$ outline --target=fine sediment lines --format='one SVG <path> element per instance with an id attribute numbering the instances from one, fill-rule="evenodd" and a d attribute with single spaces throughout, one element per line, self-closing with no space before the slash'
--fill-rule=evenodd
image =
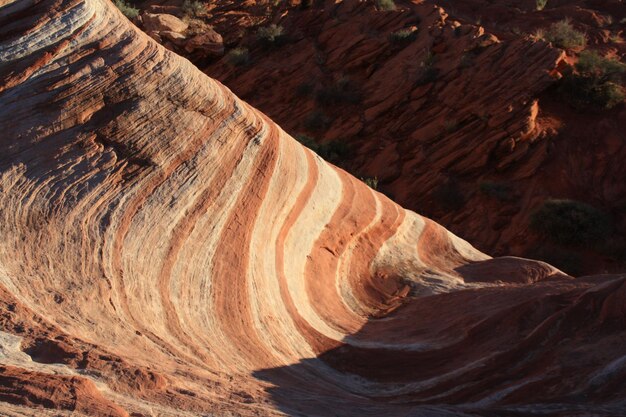
<path id="1" fill-rule="evenodd" d="M 626 289 L 623 276 L 573 280 L 547 264 L 514 258 L 491 259 L 435 223 L 401 207 L 297 143 L 269 119 L 179 57 L 161 47 L 130 24 L 108 0 L 28 0 L 0 5 L 0 298 L 2 313 L 0 320 L 0 410 L 7 415 L 44 415 L 51 409 L 76 415 L 272 415 L 280 413 L 314 415 L 446 415 L 483 407 L 527 407 L 542 402 L 582 404 L 577 394 L 611 411 L 624 396 L 624 383 L 614 383 L 623 373 L 623 311 Z M 583 347 L 592 331 L 602 355 L 589 351 L 572 353 L 573 345 L 558 341 L 579 338 Z M 575 358 L 583 357 L 583 369 L 574 369 Z"/>

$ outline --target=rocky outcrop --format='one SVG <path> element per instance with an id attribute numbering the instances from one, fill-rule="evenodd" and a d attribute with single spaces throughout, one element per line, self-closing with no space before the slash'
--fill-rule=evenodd
<path id="1" fill-rule="evenodd" d="M 456 415 L 517 410 L 615 415 L 625 400 L 623 347 L 626 340 L 623 319 L 626 277 L 606 276 L 576 280 L 541 262 L 507 258 L 495 261 L 436 223 L 403 208 L 300 145 L 263 114 L 131 25 L 107 0 L 11 1 L 0 8 L 0 304 L 0 410 L 7 415 L 305 415 Z"/>
<path id="2" fill-rule="evenodd" d="M 222 36 L 211 27 L 203 23 L 197 19 L 190 19 L 191 24 L 184 21 L 173 15 L 162 13 L 147 13 L 142 14 L 139 18 L 138 22 L 147 34 L 155 40 L 171 50 L 182 54 L 195 61 L 200 61 L 209 58 L 220 58 L 224 53 L 224 45 Z"/>
<path id="3" fill-rule="evenodd" d="M 230 45 L 248 49 L 248 65 L 234 65 L 229 56 L 205 66 L 206 73 L 232 88 L 235 93 L 263 111 L 294 136 L 307 135 L 319 143 L 341 142 L 349 149 L 334 162 L 359 176 L 377 177 L 379 189 L 400 204 L 432 218 L 485 251 L 496 254 L 545 255 L 571 274 L 624 270 L 626 240 L 626 218 L 624 214 L 626 140 L 624 133 L 626 114 L 623 105 L 609 111 L 573 111 L 554 88 L 571 57 L 529 34 L 569 15 L 594 45 L 603 31 L 619 40 L 619 2 L 548 2 L 546 9 L 538 13 L 535 1 L 492 2 L 480 0 L 438 2 L 398 2 L 396 11 L 380 11 L 373 1 L 313 1 L 308 9 L 280 5 L 269 11 L 244 1 L 209 2 L 211 14 L 207 21 L 223 34 Z M 582 248 L 556 247 L 529 229 L 530 216 L 549 198 L 564 198 L 584 201 L 612 216 L 615 231 L 602 245 L 614 249 L 595 251 L 588 245 Z M 282 41 L 269 47 L 258 40 L 257 28 L 274 24 L 284 27 Z M 611 16 L 613 23 L 602 28 L 578 24 L 594 22 L 584 16 Z M 621 57 L 625 42 L 601 46 L 601 53 Z M 604 10 L 603 14 L 582 7 Z"/>

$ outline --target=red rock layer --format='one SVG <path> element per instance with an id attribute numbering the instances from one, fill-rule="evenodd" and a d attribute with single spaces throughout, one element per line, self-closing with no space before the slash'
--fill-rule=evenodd
<path id="1" fill-rule="evenodd" d="M 545 263 L 515 258 L 491 259 L 439 225 L 401 207 L 298 144 L 267 117 L 135 28 L 106 0 L 43 0 L 8 3 L 0 7 L 0 212 L 0 379 L 0 411 L 10 415 L 74 414 L 105 415 L 294 415 L 396 415 L 417 414 L 456 415 L 474 410 L 531 409 L 611 413 L 624 402 L 623 336 L 624 276 L 574 280 Z"/>
<path id="2" fill-rule="evenodd" d="M 266 113 L 293 135 L 306 134 L 321 142 L 338 141 L 349 145 L 349 150 L 341 159 L 345 168 L 359 176 L 378 177 L 379 188 L 403 206 L 425 214 L 489 253 L 559 257 L 545 252 L 566 252 L 560 259 L 572 274 L 625 270 L 620 250 L 626 243 L 626 222 L 623 207 L 626 147 L 626 114 L 623 105 L 609 111 L 574 111 L 553 88 L 565 63 L 563 52 L 528 36 L 567 16 L 586 33 L 591 47 L 618 58 L 623 57 L 625 42 L 612 41 L 623 35 L 619 21 L 625 16 L 617 1 L 589 2 L 548 2 L 547 8 L 538 13 L 535 0 L 495 2 L 479 0 L 443 3 L 396 1 L 396 11 L 380 11 L 373 1 L 314 1 L 309 9 L 282 4 L 268 10 L 243 2 L 209 2 L 207 21 L 224 33 L 229 45 L 249 48 L 249 65 L 232 65 L 229 56 L 205 66 L 205 72 Z M 554 248 L 529 228 L 531 214 L 548 198 L 564 198 L 584 201 L 611 214 L 615 235 L 607 237 L 606 250 Z M 256 38 L 256 29 L 272 23 L 283 26 L 284 39 L 270 48 Z M 394 40 L 394 32 L 416 29 L 411 38 Z M 498 194 L 482 188 L 494 183 L 503 190 Z"/>

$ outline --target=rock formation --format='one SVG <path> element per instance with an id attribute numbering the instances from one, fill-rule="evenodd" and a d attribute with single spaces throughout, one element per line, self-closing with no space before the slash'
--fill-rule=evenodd
<path id="1" fill-rule="evenodd" d="M 350 149 L 340 159 L 344 168 L 359 176 L 378 177 L 379 189 L 402 205 L 430 217 L 488 253 L 544 256 L 570 274 L 623 271 L 626 266 L 626 217 L 623 210 L 626 185 L 626 106 L 607 110 L 575 111 L 562 101 L 555 87 L 571 56 L 529 35 L 568 15 L 585 32 L 593 48 L 600 39 L 617 39 L 624 5 L 616 0 L 594 2 L 549 0 L 547 9 L 537 13 L 535 0 L 490 2 L 485 0 L 398 2 L 396 11 L 380 11 L 373 1 L 313 1 L 311 8 L 266 5 L 264 10 L 257 3 L 234 0 L 227 2 L 208 1 L 211 16 L 207 19 L 232 47 L 249 48 L 249 65 L 233 65 L 229 57 L 203 66 L 206 73 L 224 83 L 239 96 L 263 111 L 293 136 L 304 134 L 321 143 L 341 142 Z M 529 228 L 529 217 L 549 198 L 581 200 L 604 211 L 613 218 L 613 236 L 607 236 L 600 251 L 588 245 L 577 248 L 556 246 Z M 284 27 L 283 43 L 269 48 L 257 41 L 257 28 L 275 24 Z M 626 42 L 602 46 L 601 53 L 623 58 Z M 596 27 L 593 16 L 612 16 L 613 25 Z M 160 3 L 166 0 L 150 0 L 143 3 Z"/>
<path id="2" fill-rule="evenodd" d="M 605 276 L 574 279 L 545 263 L 517 258 L 490 258 L 432 221 L 404 209 L 299 144 L 263 114 L 134 27 L 108 0 L 34 0 L 5 2 L 0 8 L 0 361 L 0 413 L 13 416 L 70 415 L 110 416 L 273 415 L 482 415 L 487 412 L 618 415 L 626 398 L 625 324 L 626 276 Z"/>

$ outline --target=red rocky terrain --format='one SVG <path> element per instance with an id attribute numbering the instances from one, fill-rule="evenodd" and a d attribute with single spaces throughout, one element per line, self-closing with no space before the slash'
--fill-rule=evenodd
<path id="1" fill-rule="evenodd" d="M 572 108 L 558 91 L 560 79 L 569 72 L 582 48 L 562 50 L 536 37 L 536 33 L 567 17 L 587 38 L 587 48 L 616 59 L 623 58 L 626 46 L 623 40 L 626 15 L 622 1 L 549 1 L 542 11 L 534 1 L 397 2 L 395 11 L 383 11 L 374 1 L 345 1 L 277 2 L 205 2 L 197 18 L 221 34 L 226 56 L 196 59 L 170 43 L 170 47 L 182 53 L 245 100 L 262 110 L 294 136 L 306 136 L 304 144 L 329 148 L 322 155 L 359 177 L 377 178 L 379 189 L 400 204 L 428 215 L 489 253 L 542 257 L 573 274 L 624 270 L 626 266 L 626 168 L 622 162 L 626 156 L 626 111 L 623 103 L 610 109 Z M 610 219 L 611 228 L 599 242 L 583 245 L 557 241 L 531 228 L 531 218 L 549 199 L 569 199 L 592 206 Z M 151 0 L 139 4 L 140 9 L 158 13 L 173 13 L 187 20 L 181 2 Z M 267 28 L 273 24 L 283 30 L 276 40 L 267 41 Z"/>
<path id="2" fill-rule="evenodd" d="M 276 115 L 292 111 L 285 130 L 225 86 L 155 40 L 169 39 L 172 48 L 186 48 L 175 27 L 188 39 L 202 35 L 201 24 L 154 16 L 150 36 L 136 27 L 108 0 L 18 0 L 0 4 L 0 414 L 10 416 L 486 416 L 621 416 L 626 407 L 626 275 L 605 274 L 575 278 L 548 263 L 511 256 L 491 257 L 432 220 L 402 206 L 300 144 L 287 131 L 300 130 L 298 119 L 317 109 L 329 117 L 325 140 L 346 138 L 354 162 L 346 162 L 341 146 L 309 145 L 339 164 L 363 164 L 363 175 L 379 175 L 379 188 L 400 200 L 410 196 L 401 183 L 463 186 L 486 165 L 529 174 L 507 179 L 531 184 L 540 168 L 552 166 L 560 136 L 547 134 L 543 94 L 548 94 L 565 56 L 541 40 L 499 41 L 474 25 L 456 24 L 440 10 L 424 4 L 409 12 L 380 12 L 367 3 L 343 2 L 332 8 L 298 11 L 311 25 L 300 27 L 303 39 L 318 38 L 319 45 L 291 40 L 281 45 L 251 45 L 248 65 L 241 67 L 218 60 L 213 68 L 262 101 L 287 100 Z M 469 195 L 456 210 L 453 199 L 414 194 L 432 213 L 467 213 L 469 235 L 502 210 L 533 200 L 516 187 L 498 205 L 499 187 L 488 211 Z M 273 57 L 307 55 L 321 52 L 317 70 L 289 67 L 275 86 L 257 78 L 256 93 L 245 73 L 271 74 L 280 69 L 257 58 L 261 50 Z M 618 226 L 589 217 L 596 212 L 578 208 L 577 216 L 591 220 L 582 234 L 569 235 L 560 228 L 554 238 L 574 240 L 584 248 Z M 385 32 L 416 25 L 416 39 L 405 45 L 387 44 Z M 219 54 L 219 33 L 228 52 L 232 35 L 216 26 L 210 40 L 194 40 Z M 472 82 L 468 84 L 455 63 L 460 50 L 485 67 L 467 66 Z M 338 94 L 319 88 L 340 82 L 322 69 L 341 67 L 347 77 Z M 287 101 L 305 81 L 315 84 L 300 108 Z M 387 63 L 363 75 L 364 57 L 388 53 Z M 520 81 L 531 75 L 538 98 L 525 95 Z M 369 126 L 378 128 L 380 143 L 360 141 Z M 378 167 L 412 173 L 387 177 L 370 170 Z M 491 101 L 491 90 L 510 98 L 505 108 Z M 338 35 L 356 40 L 346 49 L 333 43 Z M 455 169 L 440 173 L 431 165 L 444 162 Z M 387 100 L 405 90 L 403 106 Z M 464 146 L 471 140 L 489 156 Z M 341 22 L 353 15 L 352 33 Z M 529 65 L 519 66 L 520 53 L 529 58 Z M 189 47 L 205 60 L 211 55 Z"/>

